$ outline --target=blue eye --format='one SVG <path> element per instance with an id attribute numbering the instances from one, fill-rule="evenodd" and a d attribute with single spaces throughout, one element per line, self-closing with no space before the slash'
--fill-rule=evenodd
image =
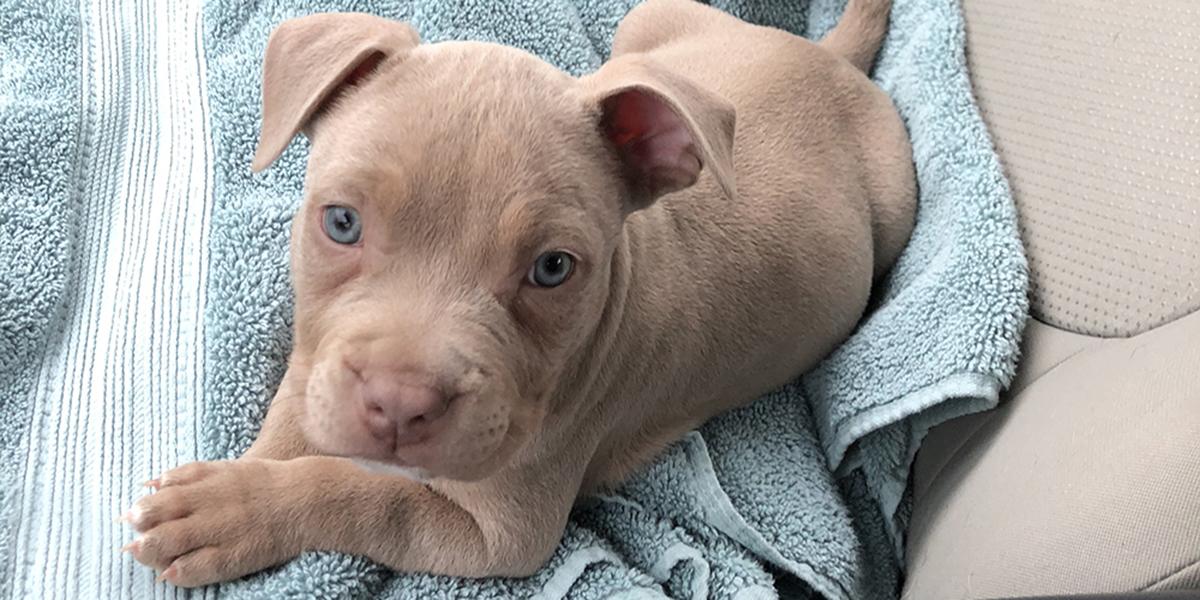
<path id="1" fill-rule="evenodd" d="M 325 207 L 323 215 L 323 228 L 326 235 L 336 243 L 350 245 L 357 243 L 361 237 L 361 223 L 357 210 L 344 206 L 333 205 Z"/>
<path id="2" fill-rule="evenodd" d="M 539 287 L 550 288 L 559 286 L 568 279 L 573 270 L 574 260 L 570 254 L 560 251 L 542 253 L 536 260 L 527 277 L 529 282 Z"/>

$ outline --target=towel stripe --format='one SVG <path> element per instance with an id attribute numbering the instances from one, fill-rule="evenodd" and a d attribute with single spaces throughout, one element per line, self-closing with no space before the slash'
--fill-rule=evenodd
<path id="1" fill-rule="evenodd" d="M 139 484 L 168 468 L 197 458 L 203 377 L 203 318 L 207 281 L 207 248 L 211 201 L 211 151 L 201 23 L 202 0 L 164 3 L 151 0 L 80 0 L 83 18 L 81 106 L 86 107 L 89 146 L 81 153 L 82 197 L 78 289 L 67 310 L 65 332 L 48 348 L 37 377 L 17 549 L 13 591 L 15 598 L 150 598 L 205 597 L 212 593 L 191 594 L 153 582 L 153 573 L 115 551 L 133 535 L 112 520 L 140 494 Z"/>

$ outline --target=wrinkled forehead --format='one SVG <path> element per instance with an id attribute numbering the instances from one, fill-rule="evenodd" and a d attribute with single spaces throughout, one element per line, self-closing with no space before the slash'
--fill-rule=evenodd
<path id="1" fill-rule="evenodd" d="M 577 136 L 587 112 L 575 93 L 575 80 L 530 54 L 505 46 L 473 42 L 450 42 L 420 46 L 408 55 L 383 62 L 376 72 L 340 100 L 317 125 L 318 134 L 338 141 L 339 151 L 356 151 L 365 159 L 408 158 L 410 153 L 437 154 L 437 158 L 516 159 L 533 157 L 551 142 L 567 143 Z"/>
<path id="2" fill-rule="evenodd" d="M 390 222 L 411 243 L 425 247 L 449 243 L 537 244 L 539 237 L 560 232 L 579 236 L 578 227 L 601 216 L 606 207 L 596 199 L 605 183 L 591 162 L 597 150 L 589 139 L 585 113 L 569 94 L 568 83 L 530 57 L 495 51 L 481 56 L 413 57 L 403 64 L 392 65 L 336 106 L 316 127 L 306 186 L 311 203 L 369 203 L 369 210 Z M 486 61 L 487 54 L 498 55 L 499 59 Z"/>

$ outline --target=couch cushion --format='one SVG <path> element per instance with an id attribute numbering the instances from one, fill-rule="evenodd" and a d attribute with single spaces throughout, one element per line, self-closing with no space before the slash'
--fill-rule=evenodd
<path id="1" fill-rule="evenodd" d="M 905 599 L 979 598 L 1078 592 L 1115 592 L 1149 588 L 1197 587 L 1200 541 L 1200 312 L 1130 339 L 1090 341 L 1040 325 L 1028 341 L 1057 349 L 1061 355 L 1029 362 L 1045 371 L 997 411 L 952 422 L 934 431 L 917 460 Z"/>

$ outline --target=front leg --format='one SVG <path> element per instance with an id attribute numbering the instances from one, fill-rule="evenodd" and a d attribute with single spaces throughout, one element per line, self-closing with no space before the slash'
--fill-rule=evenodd
<path id="1" fill-rule="evenodd" d="M 236 554 L 220 559 L 244 565 L 247 572 L 272 565 L 298 553 L 298 543 L 290 529 L 271 528 L 271 519 L 262 515 L 277 510 L 270 502 L 288 483 L 273 462 L 318 454 L 305 438 L 301 428 L 307 367 L 294 355 L 272 400 L 258 436 L 246 453 L 236 461 L 195 462 L 176 468 L 144 484 L 158 493 L 142 499 L 118 518 L 143 535 L 121 548 L 137 560 L 162 572 L 159 579 L 179 583 L 192 580 L 178 578 L 179 569 L 169 569 L 173 550 L 206 544 L 202 549 L 186 554 L 188 563 L 206 563 L 217 560 L 218 551 L 207 544 L 212 541 L 237 535 L 239 531 L 253 532 L 252 537 L 226 550 L 225 554 Z M 213 514 L 214 509 L 225 510 L 223 514 Z M 177 556 L 181 558 L 186 555 L 179 549 Z"/>
<path id="2" fill-rule="evenodd" d="M 546 560 L 560 538 L 571 500 L 567 495 L 553 502 L 526 496 L 522 490 L 495 489 L 493 481 L 448 484 L 442 494 L 406 478 L 370 473 L 342 458 L 306 457 L 284 461 L 242 458 L 237 460 L 190 464 L 164 474 L 159 491 L 140 500 L 131 512 L 131 522 L 143 535 L 128 548 L 139 562 L 163 571 L 160 578 L 179 586 L 190 587 L 233 579 L 288 560 L 307 550 L 329 550 L 364 556 L 396 570 L 471 577 L 531 574 Z M 444 494 L 465 495 L 459 503 Z"/>
<path id="3" fill-rule="evenodd" d="M 294 360 L 271 404 L 258 438 L 241 459 L 192 463 L 172 470 L 149 483 L 157 492 L 141 499 L 122 518 L 143 535 L 124 547 L 140 562 L 161 571 L 160 579 L 187 587 L 233 579 L 286 561 L 307 550 L 339 551 L 366 557 L 397 570 L 468 576 L 528 575 L 538 568 L 558 543 L 582 475 L 578 466 L 587 463 L 571 453 L 549 453 L 560 462 L 507 471 L 480 482 L 435 481 L 428 486 L 400 477 L 370 473 L 346 459 L 319 456 L 300 430 L 304 412 L 303 365 Z"/>

